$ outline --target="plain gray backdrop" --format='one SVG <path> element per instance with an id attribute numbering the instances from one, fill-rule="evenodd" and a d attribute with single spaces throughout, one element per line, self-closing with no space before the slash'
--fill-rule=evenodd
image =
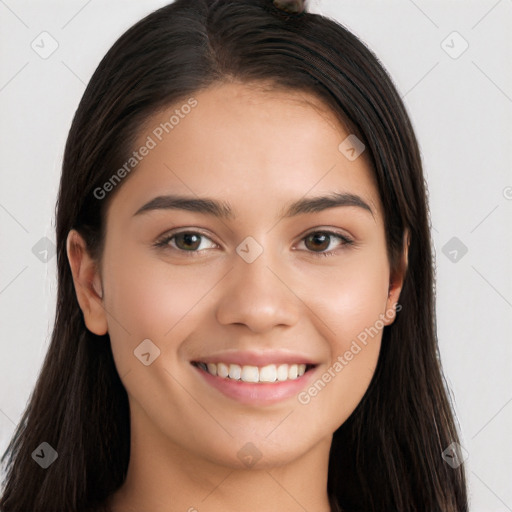
<path id="1" fill-rule="evenodd" d="M 512 378 L 512 228 L 512 0 L 451 1 L 415 0 L 311 0 L 309 10 L 335 18 L 362 39 L 377 55 L 391 75 L 406 104 L 420 144 L 428 186 L 436 261 L 438 333 L 441 358 L 460 428 L 469 481 L 472 512 L 512 511 Z M 0 315 L 1 337 L 0 378 L 0 452 L 4 451 L 32 391 L 49 342 L 54 317 L 56 297 L 56 261 L 52 249 L 55 239 L 54 209 L 65 141 L 72 117 L 92 73 L 107 50 L 124 31 L 149 12 L 168 3 L 163 0 L 66 0 L 56 1 L 0 0 Z"/>

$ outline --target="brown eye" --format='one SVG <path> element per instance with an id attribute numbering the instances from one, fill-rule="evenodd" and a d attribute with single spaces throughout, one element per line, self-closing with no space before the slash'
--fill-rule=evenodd
<path id="1" fill-rule="evenodd" d="M 331 240 L 332 235 L 322 232 L 316 232 L 309 235 L 305 238 L 305 244 L 308 249 L 316 251 L 316 250 L 323 251 L 329 247 Z"/>
<path id="2" fill-rule="evenodd" d="M 193 251 L 197 249 L 200 245 L 201 241 L 201 236 L 196 233 L 191 233 L 185 232 L 183 233 L 179 233 L 174 236 L 176 246 L 180 249 L 188 251 Z"/>
<path id="3" fill-rule="evenodd" d="M 343 234 L 328 230 L 326 231 L 318 231 L 312 232 L 304 237 L 301 241 L 306 248 L 306 252 L 314 256 L 331 256 L 336 255 L 338 251 L 353 245 L 354 241 Z M 335 246 L 331 246 L 331 242 L 335 242 Z"/>
<path id="4" fill-rule="evenodd" d="M 182 232 L 167 234 L 157 240 L 154 244 L 156 248 L 164 250 L 174 255 L 181 256 L 203 256 L 205 252 L 205 249 L 213 249 L 218 248 L 217 244 L 211 240 L 211 238 L 201 232 L 191 231 L 182 231 Z"/>

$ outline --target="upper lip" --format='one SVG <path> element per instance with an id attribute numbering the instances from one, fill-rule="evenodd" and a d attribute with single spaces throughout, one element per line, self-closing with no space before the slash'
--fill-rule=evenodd
<path id="1" fill-rule="evenodd" d="M 296 364 L 317 365 L 318 363 L 308 356 L 296 353 L 283 351 L 225 351 L 209 356 L 201 357 L 193 360 L 192 362 L 203 363 L 214 363 L 237 364 L 241 366 L 248 365 L 262 367 L 271 364 Z"/>

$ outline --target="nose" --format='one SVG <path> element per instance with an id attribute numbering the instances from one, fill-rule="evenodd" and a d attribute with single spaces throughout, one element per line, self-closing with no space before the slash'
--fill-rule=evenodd
<path id="1" fill-rule="evenodd" d="M 234 256 L 234 267 L 228 274 L 223 292 L 217 305 L 216 314 L 217 321 L 221 324 L 226 325 L 234 324 L 246 326 L 254 333 L 264 333 L 278 326 L 294 326 L 300 318 L 300 308 L 301 302 L 293 290 L 293 286 L 289 283 L 281 266 L 275 260 L 269 257 L 269 251 L 264 250 L 262 254 L 250 264 L 236 254 Z"/>

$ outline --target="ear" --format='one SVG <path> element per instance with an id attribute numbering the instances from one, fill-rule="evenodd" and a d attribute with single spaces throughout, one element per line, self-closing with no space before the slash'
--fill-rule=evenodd
<path id="1" fill-rule="evenodd" d="M 71 268 L 75 290 L 79 304 L 84 316 L 84 320 L 88 330 L 97 335 L 105 335 L 108 331 L 107 317 L 103 302 L 103 295 L 101 279 L 96 263 L 89 255 L 85 241 L 79 233 L 73 229 L 68 234 L 66 245 L 68 260 Z"/>
<path id="2" fill-rule="evenodd" d="M 386 326 L 393 323 L 396 317 L 396 310 L 399 298 L 403 285 L 408 266 L 408 251 L 410 243 L 410 233 L 409 229 L 405 229 L 403 239 L 403 249 L 401 259 L 397 269 L 391 272 L 388 292 L 388 296 L 386 304 L 386 314 L 384 322 Z"/>

